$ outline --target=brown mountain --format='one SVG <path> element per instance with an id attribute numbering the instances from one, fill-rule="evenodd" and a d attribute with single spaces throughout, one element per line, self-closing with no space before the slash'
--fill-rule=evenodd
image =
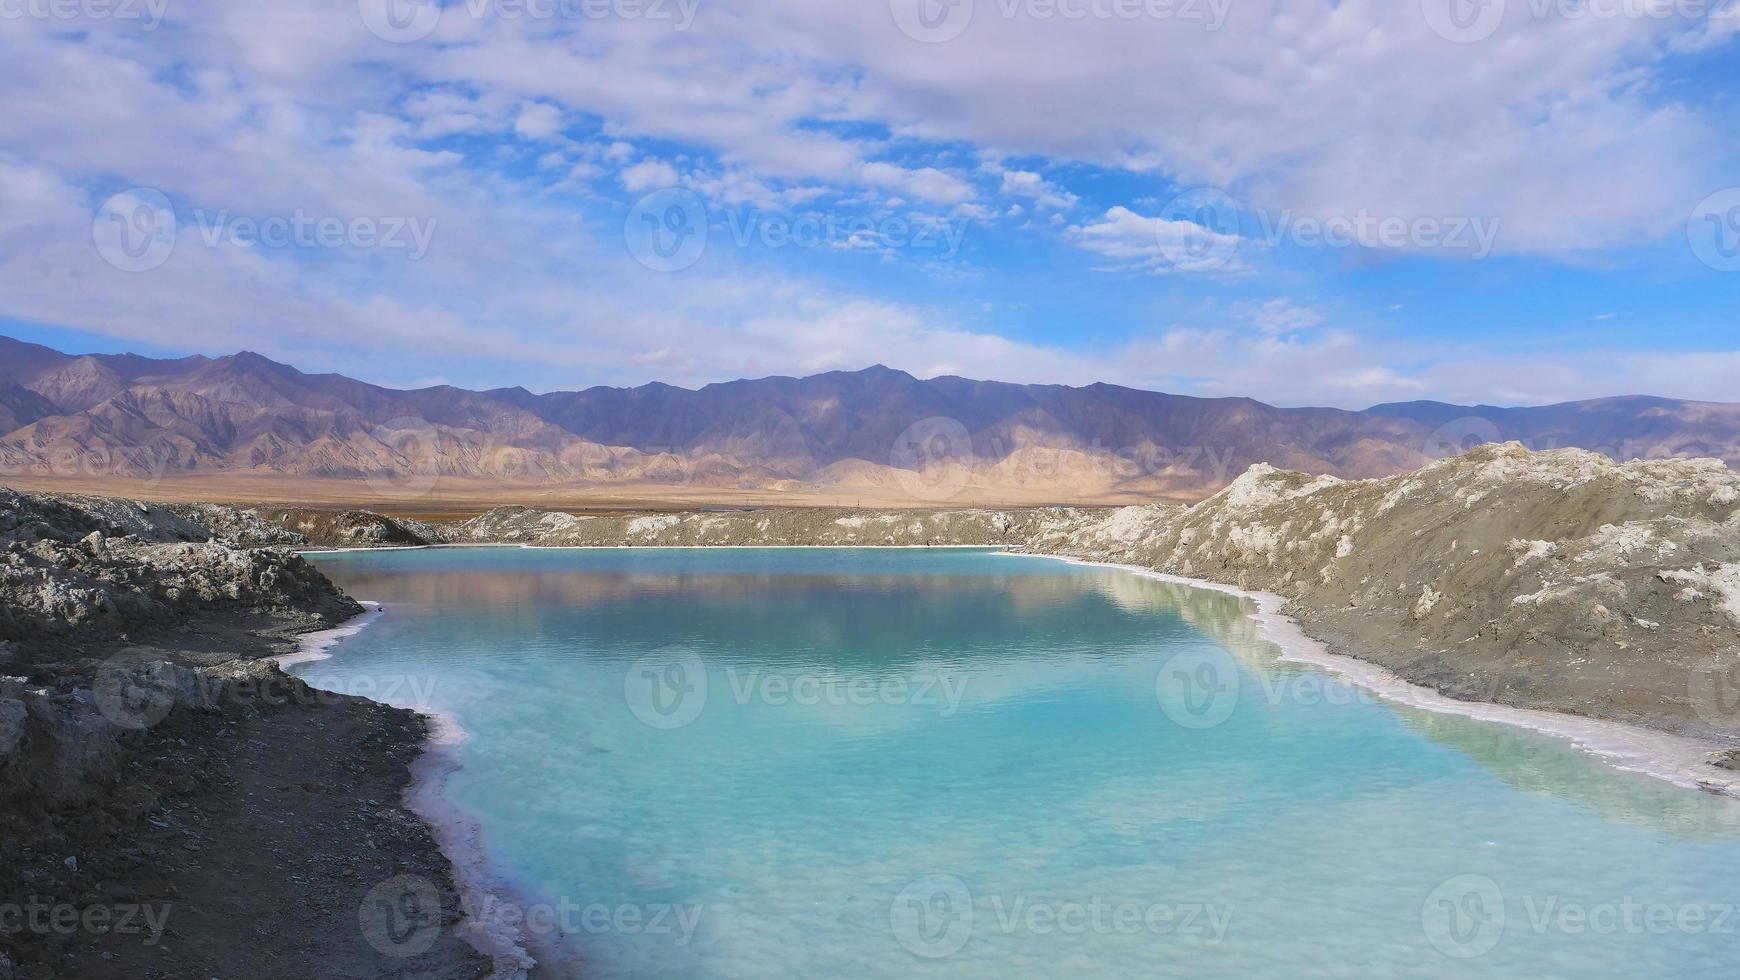
<path id="1" fill-rule="evenodd" d="M 310 375 L 255 354 L 161 360 L 131 355 L 71 355 L 0 337 L 0 474 L 33 481 L 251 476 L 353 481 L 380 494 L 418 494 L 448 479 L 486 487 L 624 487 L 817 492 L 930 502 L 989 500 L 1085 502 L 1206 495 L 1256 463 L 1349 477 L 1387 476 L 1486 441 L 1517 440 L 1536 448 L 1582 447 L 1623 459 L 1702 454 L 1740 461 L 1740 406 L 1630 396 L 1534 408 L 1466 407 L 1427 402 L 1380 406 L 1364 411 L 1279 408 L 1246 398 L 1198 399 L 1100 384 L 1084 387 L 1006 384 L 950 377 L 922 380 L 889 368 L 728 382 L 690 390 L 662 384 L 535 394 L 519 388 L 477 392 L 445 386 L 408 391 L 383 388 L 334 374 Z"/>

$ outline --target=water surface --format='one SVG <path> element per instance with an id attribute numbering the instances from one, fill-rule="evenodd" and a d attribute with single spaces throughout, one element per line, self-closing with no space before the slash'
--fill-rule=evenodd
<path id="1" fill-rule="evenodd" d="M 565 943 L 596 977 L 1242 977 L 1732 977 L 1740 965 L 1740 820 L 1734 804 L 1605 767 L 1555 739 L 1502 726 L 1377 703 L 1314 669 L 1281 664 L 1247 619 L 1245 600 L 1116 571 L 972 550 L 438 550 L 312 556 L 350 594 L 384 603 L 388 615 L 301 672 L 318 684 L 441 709 L 470 732 L 448 795 L 482 824 L 489 860 L 524 896 L 568 910 Z"/>

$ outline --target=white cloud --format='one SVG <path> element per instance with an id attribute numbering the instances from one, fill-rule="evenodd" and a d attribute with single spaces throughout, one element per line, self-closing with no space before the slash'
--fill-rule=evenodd
<path id="1" fill-rule="evenodd" d="M 1314 328 L 1324 323 L 1327 318 L 1322 312 L 1312 308 L 1300 306 L 1280 297 L 1262 302 L 1244 301 L 1234 306 L 1234 314 L 1247 321 L 1264 333 L 1270 335 L 1281 335 Z"/>
<path id="2" fill-rule="evenodd" d="M 624 169 L 619 176 L 623 188 L 632 193 L 652 189 L 676 186 L 679 178 L 676 169 L 665 161 L 648 159 L 632 165 Z"/>
<path id="3" fill-rule="evenodd" d="M 597 181 L 663 140 L 677 143 L 698 190 L 710 198 L 771 208 L 836 195 L 874 210 L 892 199 L 981 214 L 973 179 L 1023 201 L 1005 209 L 1012 218 L 1077 204 L 1071 191 L 1042 176 L 1073 160 L 1152 178 L 1160 201 L 1174 182 L 1232 187 L 1255 207 L 1317 215 L 1367 210 L 1411 216 L 1500 216 L 1502 251 L 1593 250 L 1676 230 L 1723 160 L 1721 134 L 1693 91 L 1661 87 L 1663 50 L 1725 44 L 1731 25 L 1514 18 L 1491 44 L 1454 46 L 1429 33 L 1416 5 L 1385 0 L 1290 0 L 1234 5 L 1227 28 L 1210 34 L 1187 22 L 1042 22 L 981 16 L 961 39 L 940 48 L 911 43 L 878 5 L 726 0 L 686 33 L 614 18 L 559 32 L 527 19 L 445 17 L 430 44 L 388 45 L 361 28 L 353 0 L 313 0 L 266 9 L 209 0 L 179 0 L 149 43 L 111 24 L 76 33 L 25 18 L 0 31 L 0 314 L 210 353 L 251 346 L 310 368 L 389 372 L 412 349 L 432 360 L 405 370 L 472 380 L 490 364 L 505 383 L 694 382 L 878 361 L 1014 380 L 1119 381 L 1207 394 L 1253 394 L 1276 402 L 1347 404 L 1427 393 L 1456 400 L 1535 401 L 1635 390 L 1731 399 L 1737 354 L 1717 351 L 1637 357 L 1596 350 L 1541 359 L 1378 343 L 1295 308 L 1256 307 L 1211 328 L 1148 323 L 1128 345 L 1096 336 L 1092 354 L 965 327 L 943 310 L 742 267 L 718 248 L 692 273 L 660 277 L 632 264 L 609 208 L 552 209 L 542 186 L 427 143 L 458 134 L 500 138 L 500 155 L 527 162 L 558 145 L 572 180 Z M 419 264 L 377 254 L 330 254 L 313 263 L 184 240 L 163 270 L 130 277 L 102 264 L 91 249 L 90 206 L 119 182 L 160 188 L 189 206 L 247 213 L 439 218 L 432 252 Z M 1067 230 L 1071 242 L 1123 269 L 1246 273 L 1254 243 L 1143 207 L 1114 207 Z M 647 159 L 618 173 L 627 192 L 678 179 L 672 164 Z M 966 173 L 984 158 L 1033 160 L 1035 169 Z M 559 141 L 565 123 L 599 127 L 593 143 Z"/>
<path id="4" fill-rule="evenodd" d="M 871 162 L 863 165 L 860 171 L 861 179 L 870 186 L 898 190 L 924 201 L 951 204 L 969 201 L 974 195 L 973 187 L 958 177 L 932 167 L 909 169 L 883 162 Z"/>
<path id="5" fill-rule="evenodd" d="M 1079 200 L 1077 196 L 1050 183 L 1040 174 L 1028 171 L 1004 170 L 1001 174 L 1001 192 L 1006 195 L 1028 198 L 1045 207 L 1065 209 L 1074 207 Z"/>
<path id="6" fill-rule="evenodd" d="M 562 112 L 559 107 L 542 102 L 530 102 L 522 105 L 514 124 L 515 133 L 524 138 L 532 140 L 546 140 L 560 132 L 563 124 Z"/>
<path id="7" fill-rule="evenodd" d="M 1237 254 L 1244 243 L 1239 236 L 1220 232 L 1186 220 L 1144 216 L 1123 206 L 1113 206 L 1098 222 L 1069 229 L 1073 239 L 1080 247 L 1155 273 L 1176 272 L 1236 272 L 1244 269 Z"/>

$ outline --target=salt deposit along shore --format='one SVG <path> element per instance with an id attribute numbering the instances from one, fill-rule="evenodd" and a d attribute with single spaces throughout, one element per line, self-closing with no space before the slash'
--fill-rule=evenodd
<path id="1" fill-rule="evenodd" d="M 1579 749 L 1616 768 L 1648 775 L 1687 788 L 1740 799 L 1740 776 L 1712 764 L 1712 759 L 1724 755 L 1734 743 L 1730 740 L 1679 735 L 1635 725 L 1479 701 L 1459 700 L 1410 682 L 1387 669 L 1367 661 L 1330 652 L 1324 644 L 1311 637 L 1285 612 L 1286 600 L 1271 593 L 1252 592 L 1222 584 L 1155 572 L 1141 567 L 1035 554 L 1085 566 L 1113 569 L 1175 584 L 1225 593 L 1248 601 L 1253 608 L 1249 614 L 1264 638 L 1277 648 L 1281 662 L 1306 664 L 1342 678 L 1377 697 L 1404 706 L 1522 728 L 1571 742 Z"/>

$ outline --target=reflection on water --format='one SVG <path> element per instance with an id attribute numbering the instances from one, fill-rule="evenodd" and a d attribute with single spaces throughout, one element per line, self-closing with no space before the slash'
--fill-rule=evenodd
<path id="1" fill-rule="evenodd" d="M 1678 909 L 1734 902 L 1740 835 L 1733 804 L 1605 768 L 1563 743 L 1499 725 L 1390 707 L 1312 669 L 1278 662 L 1236 597 L 1112 571 L 972 551 L 442 551 L 319 556 L 322 567 L 352 594 L 385 602 L 389 615 L 308 671 L 326 685 L 385 675 L 419 675 L 472 734 L 450 795 L 483 822 L 490 856 L 532 894 L 622 907 L 696 909 L 690 936 L 617 928 L 568 930 L 566 945 L 585 952 L 591 976 L 1503 976 L 1729 976 L 1734 937 L 1686 929 L 1589 934 L 1530 917 L 1545 902 L 1587 910 L 1633 898 Z M 1059 930 L 1057 914 L 1102 907 L 1126 910 L 1137 926 Z"/>
<path id="2" fill-rule="evenodd" d="M 1660 780 L 1619 770 L 1598 762 L 1566 740 L 1522 732 L 1511 726 L 1385 703 L 1377 695 L 1353 687 L 1350 681 L 1322 674 L 1302 665 L 1278 662 L 1276 647 L 1264 638 L 1250 614 L 1256 610 L 1253 601 L 1221 592 L 1171 583 L 1133 574 L 1112 576 L 1098 587 L 1123 609 L 1161 615 L 1172 613 L 1211 637 L 1258 679 L 1258 690 L 1285 689 L 1289 678 L 1309 677 L 1319 681 L 1320 701 L 1355 700 L 1387 706 L 1405 726 L 1436 742 L 1454 748 L 1520 791 L 1547 793 L 1588 804 L 1608 818 L 1701 841 L 1740 835 L 1740 806 L 1711 801 Z"/>

